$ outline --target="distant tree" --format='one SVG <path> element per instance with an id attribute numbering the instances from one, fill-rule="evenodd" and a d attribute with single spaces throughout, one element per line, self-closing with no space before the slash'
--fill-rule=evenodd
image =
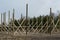
<path id="1" fill-rule="evenodd" d="M 36 22 L 36 17 L 33 17 L 33 23 L 34 21 L 33 26 Z"/>
<path id="2" fill-rule="evenodd" d="M 41 16 L 37 17 L 38 21 L 38 26 L 41 22 Z"/>
<path id="3" fill-rule="evenodd" d="M 43 19 L 43 24 L 45 24 L 47 20 L 48 16 L 45 16 Z"/>

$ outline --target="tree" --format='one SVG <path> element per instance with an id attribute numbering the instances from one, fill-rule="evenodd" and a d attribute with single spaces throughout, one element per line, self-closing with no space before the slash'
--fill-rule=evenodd
<path id="1" fill-rule="evenodd" d="M 17 21 L 16 19 L 14 22 L 14 23 L 16 26 L 20 26 L 19 25 Z"/>

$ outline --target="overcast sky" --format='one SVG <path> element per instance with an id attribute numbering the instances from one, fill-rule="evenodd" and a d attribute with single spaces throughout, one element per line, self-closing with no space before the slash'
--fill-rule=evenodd
<path id="1" fill-rule="evenodd" d="M 30 11 L 28 12 L 29 14 L 28 13 L 29 17 L 44 15 L 48 15 L 49 13 L 49 8 L 52 8 L 52 13 L 53 11 L 56 15 L 57 13 L 57 11 L 60 10 L 60 0 L 28 0 L 26 3 L 26 0 L 0 0 L 0 13 L 4 13 L 4 12 L 8 13 L 9 9 L 12 15 L 12 11 L 14 7 L 15 11 L 15 18 L 19 18 L 22 12 L 23 16 L 25 16 L 26 11 L 25 13 L 26 8 L 25 10 L 26 4 L 27 2 L 29 7 L 28 9 Z M 8 14 L 7 15 L 8 17 Z"/>

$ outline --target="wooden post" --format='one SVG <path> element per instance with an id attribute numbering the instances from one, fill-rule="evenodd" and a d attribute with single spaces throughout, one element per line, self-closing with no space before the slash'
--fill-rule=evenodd
<path id="1" fill-rule="evenodd" d="M 22 18 L 22 13 L 21 15 L 21 20 Z"/>
<path id="2" fill-rule="evenodd" d="M 6 24 L 6 11 L 3 15 L 3 23 Z"/>
<path id="3" fill-rule="evenodd" d="M 50 8 L 50 16 L 52 16 L 52 8 Z"/>
<path id="4" fill-rule="evenodd" d="M 27 31 L 28 26 L 27 28 L 28 24 L 28 4 L 26 4 L 26 36 L 27 34 L 28 29 Z"/>
<path id="5" fill-rule="evenodd" d="M 6 22 L 6 12 L 4 13 L 5 19 L 5 24 Z"/>
<path id="6" fill-rule="evenodd" d="M 1 25 L 2 23 L 2 12 L 1 14 Z"/>
<path id="7" fill-rule="evenodd" d="M 28 4 L 26 4 L 26 19 L 28 19 Z"/>
<path id="8" fill-rule="evenodd" d="M 13 8 L 13 24 L 11 25 L 14 25 L 14 15 L 15 10 Z M 14 26 L 13 27 L 13 32 L 14 30 Z"/>
<path id="9" fill-rule="evenodd" d="M 3 15 L 3 24 L 4 22 L 4 13 Z"/>
<path id="10" fill-rule="evenodd" d="M 14 14 L 15 10 L 13 8 L 13 22 L 14 20 Z"/>
<path id="11" fill-rule="evenodd" d="M 47 27 L 48 25 L 48 15 L 47 17 Z"/>
<path id="12" fill-rule="evenodd" d="M 41 18 L 41 26 L 43 26 L 43 15 Z"/>
<path id="13" fill-rule="evenodd" d="M 8 11 L 8 24 L 10 21 L 10 11 Z"/>

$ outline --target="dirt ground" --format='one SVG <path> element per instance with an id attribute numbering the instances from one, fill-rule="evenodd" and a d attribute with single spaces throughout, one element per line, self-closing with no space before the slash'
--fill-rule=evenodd
<path id="1" fill-rule="evenodd" d="M 1 34 L 0 32 L 0 40 L 60 40 L 60 34 L 50 34 L 52 35 L 48 34 L 41 34 L 43 33 L 39 34 L 33 34 L 21 35 L 18 36 L 14 35 L 16 36 L 5 34 Z"/>

